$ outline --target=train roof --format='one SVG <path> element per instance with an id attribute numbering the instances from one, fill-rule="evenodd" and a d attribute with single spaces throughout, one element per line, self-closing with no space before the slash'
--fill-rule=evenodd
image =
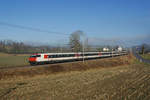
<path id="1" fill-rule="evenodd" d="M 54 55 L 60 55 L 67 54 L 65 55 L 70 54 L 82 54 L 83 52 L 77 52 L 78 53 L 72 52 L 68 52 L 66 53 L 38 53 L 33 55 L 37 55 L 41 54 Z M 84 53 L 84 54 L 88 54 L 99 53 L 112 53 L 110 52 L 84 52 Z"/>

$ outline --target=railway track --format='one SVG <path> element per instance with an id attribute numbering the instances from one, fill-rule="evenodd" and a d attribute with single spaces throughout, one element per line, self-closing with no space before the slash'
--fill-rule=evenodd
<path id="1" fill-rule="evenodd" d="M 0 67 L 0 70 L 10 69 L 14 69 L 18 68 L 16 69 L 21 68 L 26 68 L 39 67 L 46 67 L 46 66 L 58 64 L 69 63 L 82 61 L 82 59 L 81 59 L 77 61 L 70 60 L 72 61 L 64 61 L 58 62 L 54 62 L 47 64 L 31 65 L 24 66 L 20 66 L 8 67 Z M 112 56 L 108 57 L 104 57 L 96 58 L 94 59 L 110 59 L 111 58 L 112 59 Z M 119 55 L 117 56 L 113 56 L 113 57 L 124 56 L 126 55 Z M 85 59 L 88 60 L 95 60 L 93 59 Z"/>
<path id="2" fill-rule="evenodd" d="M 2 79 L 14 77 L 19 76 L 32 76 L 46 74 L 51 74 L 59 72 L 63 72 L 76 71 L 80 71 L 96 68 L 108 68 L 112 67 L 121 66 L 126 64 L 130 64 L 130 62 L 126 60 L 131 57 L 129 56 L 124 56 L 122 57 L 118 57 L 103 59 L 92 60 L 86 61 L 84 64 L 82 61 L 78 62 L 74 62 L 58 64 L 59 63 L 53 64 L 42 65 L 34 66 L 25 66 L 21 67 L 7 68 L 0 69 L 0 80 Z"/>

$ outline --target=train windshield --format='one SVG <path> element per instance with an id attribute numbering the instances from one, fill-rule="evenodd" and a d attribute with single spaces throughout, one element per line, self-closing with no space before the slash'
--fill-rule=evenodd
<path id="1" fill-rule="evenodd" d="M 30 58 L 42 57 L 40 56 L 42 55 L 34 55 L 30 56 Z"/>
<path id="2" fill-rule="evenodd" d="M 37 55 L 34 55 L 30 56 L 30 58 L 35 58 L 36 56 Z"/>

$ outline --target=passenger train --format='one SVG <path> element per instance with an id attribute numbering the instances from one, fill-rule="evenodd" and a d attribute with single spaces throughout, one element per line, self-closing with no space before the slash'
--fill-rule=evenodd
<path id="1" fill-rule="evenodd" d="M 90 59 L 103 58 L 115 56 L 118 56 L 127 54 L 127 52 L 125 51 L 117 52 L 119 51 L 116 51 L 112 52 L 89 52 L 81 53 L 83 52 L 73 53 L 74 52 L 68 53 L 40 53 L 34 54 L 29 57 L 29 63 L 32 65 L 44 64 L 58 62 L 73 61 L 78 61 L 83 59 L 87 60 L 85 59 Z"/>

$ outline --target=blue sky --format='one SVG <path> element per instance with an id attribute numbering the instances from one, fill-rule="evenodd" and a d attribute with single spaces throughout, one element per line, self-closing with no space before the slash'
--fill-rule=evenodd
<path id="1" fill-rule="evenodd" d="M 136 42 L 132 44 L 138 44 L 145 42 L 150 42 L 150 0 L 0 0 L 0 22 L 4 22 L 6 23 L 25 26 L 54 32 L 58 32 L 62 33 L 69 34 L 77 30 L 82 30 L 86 35 L 91 43 L 96 44 L 101 43 L 108 40 L 118 40 L 131 41 Z M 0 24 L 0 39 L 7 39 L 23 41 L 42 43 L 59 44 L 64 44 L 68 42 L 68 36 L 41 32 L 34 31 L 12 27 Z M 130 43 L 132 42 L 127 42 Z"/>

